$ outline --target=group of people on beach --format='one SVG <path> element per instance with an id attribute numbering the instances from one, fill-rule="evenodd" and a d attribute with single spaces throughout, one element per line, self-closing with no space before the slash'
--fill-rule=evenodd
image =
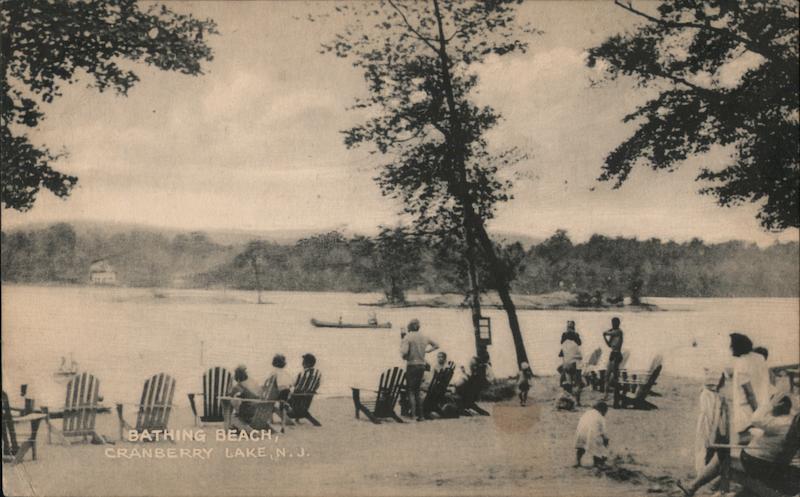
<path id="1" fill-rule="evenodd" d="M 800 471 L 783 460 L 788 452 L 795 453 L 800 442 L 798 419 L 800 408 L 800 399 L 792 390 L 791 382 L 772 384 L 767 364 L 768 350 L 762 347 L 754 347 L 750 338 L 741 332 L 730 333 L 731 361 L 729 367 L 718 374 L 707 372 L 705 384 L 700 396 L 700 412 L 696 427 L 695 459 L 696 479 L 685 485 L 677 480 L 677 485 L 686 497 L 691 497 L 700 489 L 721 475 L 721 450 L 738 459 L 747 475 L 777 489 L 800 489 Z M 585 454 L 591 455 L 594 467 L 606 467 L 609 442 L 605 420 L 609 407 L 604 398 L 596 403 L 582 415 L 577 425 L 575 442 L 576 456 L 575 467 L 579 467 Z M 604 336 L 612 351 L 623 339 L 616 321 Z M 576 342 L 579 338 L 570 322 L 561 340 Z M 563 367 L 563 375 L 571 382 L 570 369 Z M 615 380 L 609 371 L 606 392 Z M 616 360 L 609 357 L 609 370 Z"/>
<path id="2" fill-rule="evenodd" d="M 446 352 L 440 350 L 439 344 L 428 336 L 420 331 L 420 320 L 412 319 L 401 333 L 400 353 L 406 364 L 406 383 L 405 388 L 408 407 L 408 415 L 418 421 L 422 421 L 426 418 L 422 403 L 422 392 L 426 391 L 435 375 L 443 369 L 451 367 L 455 370 L 455 365 L 453 361 L 449 361 Z M 452 378 L 451 403 L 445 405 L 443 411 L 447 416 L 451 413 L 458 415 L 451 407 L 458 403 L 458 399 L 464 397 L 473 379 L 481 376 L 490 381 L 494 378 L 488 358 L 479 354 L 471 359 L 467 367 L 462 366 L 458 369 L 459 373 Z M 432 364 L 427 362 L 426 355 L 438 350 L 436 361 Z M 479 375 L 479 368 L 483 368 L 483 375 Z"/>
<path id="3" fill-rule="evenodd" d="M 580 467 L 583 456 L 589 454 L 592 458 L 593 466 L 602 468 L 606 465 L 609 440 L 606 429 L 605 418 L 610 406 L 606 403 L 609 392 L 617 385 L 622 359 L 622 347 L 624 339 L 624 331 L 620 328 L 621 320 L 615 316 L 611 322 L 611 328 L 602 332 L 602 337 L 609 350 L 602 400 L 597 402 L 580 417 L 576 430 L 575 442 L 576 456 L 575 467 Z M 562 394 L 557 400 L 557 409 L 571 410 L 580 404 L 583 381 L 581 372 L 583 359 L 581 337 L 577 330 L 575 321 L 569 320 L 566 325 L 566 329 L 561 336 L 559 357 L 563 360 L 558 369 Z"/>
<path id="4" fill-rule="evenodd" d="M 560 376 L 560 385 L 563 390 L 562 394 L 557 401 L 557 406 L 561 409 L 571 410 L 574 406 L 580 406 L 580 397 L 584 385 L 581 373 L 583 360 L 581 335 L 577 331 L 575 321 L 569 320 L 566 324 L 566 330 L 561 334 L 559 356 L 562 362 L 558 369 Z M 617 386 L 621 365 L 623 360 L 622 347 L 624 340 L 624 331 L 620 328 L 621 320 L 617 316 L 611 319 L 611 328 L 602 332 L 603 339 L 609 350 L 603 389 L 603 401 L 607 401 L 609 393 Z M 520 403 L 524 406 L 527 398 L 526 380 L 523 380 L 523 371 L 520 375 Z M 524 365 L 521 369 L 525 369 Z"/>
<path id="5" fill-rule="evenodd" d="M 303 372 L 298 373 L 297 377 L 293 377 L 286 369 L 287 363 L 285 355 L 278 353 L 272 359 L 272 368 L 264 382 L 259 384 L 249 376 L 246 365 L 240 364 L 234 371 L 234 385 L 229 393 L 230 397 L 238 397 L 244 399 L 279 400 L 287 400 L 298 378 L 303 374 L 309 371 L 313 371 L 316 365 L 316 357 L 310 353 L 303 354 L 301 358 Z M 249 424 L 255 412 L 256 407 L 253 403 L 242 402 L 237 407 L 237 417 L 243 422 Z"/>
<path id="6" fill-rule="evenodd" d="M 754 347 L 751 339 L 743 333 L 734 332 L 729 335 L 732 358 L 730 365 L 721 373 L 707 372 L 704 386 L 699 399 L 699 415 L 696 428 L 695 461 L 696 478 L 685 487 L 680 481 L 678 485 L 687 497 L 693 496 L 695 492 L 721 475 L 720 447 L 730 450 L 730 455 L 738 458 L 746 474 L 775 488 L 794 487 L 796 492 L 800 487 L 800 472 L 797 468 L 783 465 L 780 459 L 793 442 L 795 450 L 800 442 L 800 434 L 789 435 L 800 411 L 800 399 L 791 390 L 791 384 L 771 383 L 767 364 L 768 350 L 763 347 Z"/>

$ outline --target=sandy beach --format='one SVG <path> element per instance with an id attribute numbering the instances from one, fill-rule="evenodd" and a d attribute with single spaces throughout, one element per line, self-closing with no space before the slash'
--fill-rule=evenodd
<path id="1" fill-rule="evenodd" d="M 38 439 L 38 460 L 14 466 L 2 465 L 5 495 L 143 495 L 355 495 L 359 496 L 452 495 L 531 495 L 604 496 L 677 495 L 673 480 L 689 477 L 699 381 L 664 375 L 655 390 L 664 396 L 654 398 L 658 411 L 610 410 L 607 417 L 613 462 L 611 471 L 602 473 L 590 468 L 572 468 L 574 431 L 583 408 L 575 412 L 559 412 L 553 406 L 558 390 L 556 377 L 537 378 L 528 407 L 520 407 L 517 402 L 482 403 L 492 416 L 375 425 L 354 418 L 352 400 L 346 397 L 315 398 L 312 411 L 324 426 L 288 426 L 285 434 L 274 434 L 270 441 L 217 441 L 215 434 L 220 425 L 205 425 L 206 441 L 186 440 L 175 442 L 134 443 L 117 441 L 114 445 L 47 445 L 47 428 L 43 423 Z M 169 425 L 173 429 L 194 429 L 192 415 L 185 398 L 176 398 L 176 407 Z M 100 416 L 97 431 L 118 440 L 118 425 L 115 413 Z M 596 401 L 601 394 L 587 390 L 583 403 Z M 200 449 L 210 457 L 199 459 Z M 170 449 L 175 458 L 165 456 Z"/>

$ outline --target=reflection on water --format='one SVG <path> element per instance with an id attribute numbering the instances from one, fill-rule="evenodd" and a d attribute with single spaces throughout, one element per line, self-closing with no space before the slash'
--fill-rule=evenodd
<path id="1" fill-rule="evenodd" d="M 464 364 L 475 351 L 468 310 L 418 308 L 377 310 L 378 319 L 395 324 L 391 330 L 358 330 L 313 328 L 309 318 L 365 322 L 374 309 L 356 304 L 378 300 L 377 294 L 265 292 L 266 305 L 256 305 L 254 293 L 225 290 L 160 290 L 110 288 L 2 286 L 3 389 L 16 392 L 19 384 L 29 383 L 34 397 L 55 405 L 63 401 L 64 386 L 56 384 L 52 376 L 62 357 L 72 353 L 82 369 L 98 376 L 106 402 L 138 400 L 145 377 L 165 371 L 177 378 L 177 402 L 185 403 L 187 392 L 200 390 L 200 377 L 204 368 L 220 365 L 232 368 L 243 362 L 257 379 L 266 376 L 274 353 L 286 354 L 290 368 L 300 369 L 300 356 L 307 351 L 316 354 L 323 376 L 322 394 L 347 395 L 351 385 L 374 387 L 381 370 L 401 363 L 398 347 L 400 326 L 417 317 L 423 328 L 458 364 Z M 756 344 L 769 348 L 771 364 L 800 362 L 798 299 L 658 299 L 649 299 L 667 312 L 601 311 L 519 311 L 527 350 L 536 374 L 553 374 L 558 363 L 559 337 L 567 319 L 575 320 L 584 341 L 584 356 L 602 344 L 601 332 L 609 327 L 612 316 L 620 316 L 625 334 L 625 348 L 631 351 L 628 367 L 646 368 L 654 354 L 663 354 L 666 375 L 701 376 L 705 367 L 722 368 L 728 359 L 727 334 L 734 330 L 746 332 Z M 513 345 L 503 310 L 488 310 L 483 313 L 492 318 L 494 344 L 489 348 L 497 376 L 517 374 Z"/>

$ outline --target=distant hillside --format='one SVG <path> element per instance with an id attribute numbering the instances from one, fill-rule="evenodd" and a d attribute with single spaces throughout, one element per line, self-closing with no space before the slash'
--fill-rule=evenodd
<path id="1" fill-rule="evenodd" d="M 370 237 L 333 231 L 320 234 L 292 231 L 267 232 L 226 230 L 205 232 L 152 228 L 136 225 L 79 222 L 25 227 L 2 232 L 0 275 L 3 282 L 90 284 L 92 264 L 100 259 L 112 267 L 116 283 L 128 286 L 165 287 L 225 287 L 251 289 L 327 291 L 382 291 L 387 283 L 386 264 L 395 257 L 385 254 Z M 739 241 L 709 244 L 697 239 L 682 243 L 655 239 L 641 240 L 595 235 L 583 243 L 574 244 L 562 230 L 545 240 L 523 243 L 530 238 L 506 234 L 492 235 L 503 246 L 502 255 L 513 268 L 512 290 L 518 294 L 542 294 L 559 291 L 571 292 L 587 305 L 619 302 L 624 296 L 636 300 L 642 296 L 737 297 L 757 296 L 796 297 L 800 294 L 800 253 L 797 242 L 777 244 L 765 248 Z M 401 271 L 405 287 L 432 293 L 461 293 L 467 286 L 459 254 L 421 245 L 418 260 Z M 256 276 L 249 258 L 242 255 L 254 239 L 264 240 L 257 255 L 260 273 Z M 492 281 L 489 274 L 481 273 L 480 281 Z"/>

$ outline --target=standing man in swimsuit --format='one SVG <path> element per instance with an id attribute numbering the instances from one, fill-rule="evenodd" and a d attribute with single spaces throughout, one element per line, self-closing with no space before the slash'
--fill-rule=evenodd
<path id="1" fill-rule="evenodd" d="M 610 350 L 609 358 L 606 371 L 606 379 L 603 400 L 607 400 L 610 388 L 617 385 L 620 365 L 622 358 L 623 332 L 620 327 L 620 320 L 617 316 L 612 319 L 612 329 L 603 332 L 603 338 Z"/>

